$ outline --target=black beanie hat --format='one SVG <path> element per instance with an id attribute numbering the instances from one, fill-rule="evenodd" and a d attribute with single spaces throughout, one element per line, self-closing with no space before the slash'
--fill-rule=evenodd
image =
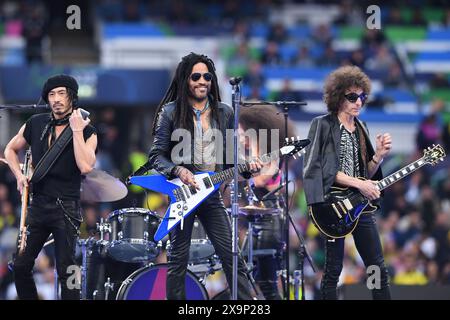
<path id="1" fill-rule="evenodd" d="M 66 87 L 70 88 L 76 92 L 74 93 L 78 93 L 78 84 L 76 80 L 72 77 L 68 75 L 62 74 L 58 75 L 56 75 L 49 78 L 44 85 L 42 91 L 42 98 L 47 104 L 48 102 L 48 93 L 53 89 L 59 87 Z"/>

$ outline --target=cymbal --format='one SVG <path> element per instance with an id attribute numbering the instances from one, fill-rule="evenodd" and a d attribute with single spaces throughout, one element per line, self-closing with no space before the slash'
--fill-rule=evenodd
<path id="1" fill-rule="evenodd" d="M 252 205 L 247 205 L 249 206 L 241 207 L 239 208 L 239 212 L 243 214 L 248 216 L 259 215 L 276 215 L 280 213 L 280 209 L 276 208 L 269 208 L 259 207 Z"/>
<path id="2" fill-rule="evenodd" d="M 81 200 L 85 201 L 96 202 L 108 202 L 117 201 L 123 199 L 127 195 L 128 191 L 127 186 L 118 179 L 101 170 L 94 169 L 82 179 L 81 188 Z"/>

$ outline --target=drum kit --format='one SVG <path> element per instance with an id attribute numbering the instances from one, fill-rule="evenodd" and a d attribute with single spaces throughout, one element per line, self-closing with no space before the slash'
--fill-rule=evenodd
<path id="1" fill-rule="evenodd" d="M 162 219 L 154 212 L 143 208 L 130 207 L 116 210 L 111 212 L 106 219 L 97 224 L 97 228 L 100 238 L 79 239 L 78 244 L 78 262 L 81 266 L 81 284 L 80 295 L 82 300 L 166 300 L 166 278 L 168 267 L 166 263 L 155 263 L 164 247 L 170 257 L 171 246 L 169 239 L 164 245 L 161 241 L 156 243 L 153 238 Z M 211 242 L 197 220 L 194 224 L 189 255 L 188 269 L 186 275 L 186 299 L 191 300 L 209 300 L 206 284 L 208 277 L 221 270 L 222 266 Z M 93 202 L 108 202 L 122 200 L 127 194 L 127 188 L 121 181 L 100 170 L 95 170 L 82 180 L 81 195 L 81 200 Z M 253 232 L 251 226 L 263 216 L 278 215 L 281 210 L 266 208 L 253 204 L 240 208 L 240 215 L 249 222 L 249 235 Z M 251 266 L 253 254 L 252 237 L 247 237 L 248 241 L 246 255 Z"/>

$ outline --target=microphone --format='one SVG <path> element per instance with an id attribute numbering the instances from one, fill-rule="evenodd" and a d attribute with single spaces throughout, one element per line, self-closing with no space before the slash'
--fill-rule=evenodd
<path id="1" fill-rule="evenodd" d="M 281 189 L 288 183 L 292 182 L 292 180 L 288 180 L 286 184 L 286 182 L 283 183 L 275 189 L 269 192 L 262 197 L 261 201 L 264 201 L 269 197 L 277 192 Z"/>
<path id="2" fill-rule="evenodd" d="M 232 85 L 236 85 L 240 83 L 242 79 L 242 77 L 232 77 L 229 81 L 230 84 Z"/>

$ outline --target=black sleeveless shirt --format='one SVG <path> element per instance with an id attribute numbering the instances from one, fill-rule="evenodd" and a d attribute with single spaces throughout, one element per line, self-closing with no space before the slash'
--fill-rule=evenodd
<path id="1" fill-rule="evenodd" d="M 80 199 L 81 173 L 76 163 L 72 140 L 63 151 L 50 170 L 44 178 L 33 186 L 33 195 L 43 195 L 56 198 L 76 200 Z M 32 157 L 32 163 L 34 168 L 48 149 L 48 137 L 50 129 L 41 141 L 41 136 L 44 129 L 50 118 L 50 113 L 33 115 L 26 123 L 24 134 L 24 138 L 31 147 Z M 96 130 L 92 125 L 87 125 L 83 132 L 85 142 L 92 134 L 96 134 Z"/>

